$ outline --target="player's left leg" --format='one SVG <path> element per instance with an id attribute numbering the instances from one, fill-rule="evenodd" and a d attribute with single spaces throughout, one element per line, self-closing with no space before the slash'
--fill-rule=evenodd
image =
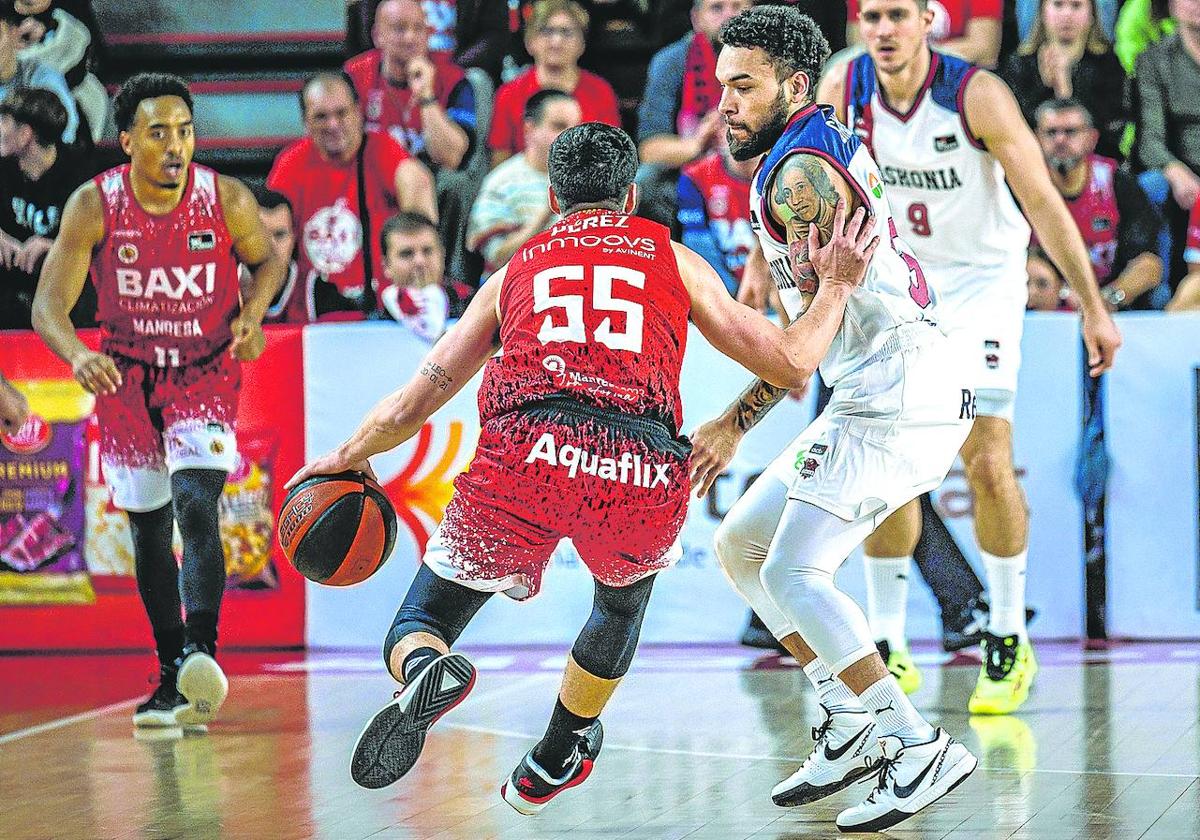
<path id="1" fill-rule="evenodd" d="M 946 795 L 973 771 L 977 762 L 964 746 L 928 723 L 912 705 L 877 653 L 863 611 L 833 583 L 836 571 L 873 528 L 873 517 L 847 521 L 806 501 L 790 499 L 762 570 L 764 585 L 808 645 L 857 696 L 874 718 L 874 735 L 879 737 L 883 755 L 877 786 L 860 805 L 844 810 L 838 817 L 838 827 L 844 830 L 875 831 L 894 825 Z"/>
<path id="2" fill-rule="evenodd" d="M 531 815 L 538 812 L 562 791 L 580 784 L 589 776 L 603 741 L 603 732 L 599 716 L 629 667 L 637 647 L 643 620 L 656 575 L 651 574 L 627 586 L 613 587 L 596 580 L 593 610 L 573 646 L 553 713 L 543 738 L 528 752 L 503 785 L 501 791 L 505 801 L 522 814 Z"/>
<path id="3" fill-rule="evenodd" d="M 890 515 L 864 542 L 864 568 L 866 580 L 867 617 L 878 650 L 889 670 L 908 695 L 920 689 L 921 677 L 910 653 L 905 629 L 909 579 L 914 551 L 921 533 L 922 517 L 919 502 L 914 499 Z"/>
<path id="4" fill-rule="evenodd" d="M 1019 708 L 1026 700 L 1037 666 L 1026 632 L 1025 589 L 1028 523 L 1026 503 L 1013 466 L 1011 421 L 1002 416 L 984 416 L 986 392 L 980 392 L 980 415 L 961 451 L 968 480 L 974 495 L 976 533 L 986 574 L 991 610 L 983 645 L 984 660 L 975 690 L 969 702 L 969 712 L 976 714 L 1007 714 Z"/>

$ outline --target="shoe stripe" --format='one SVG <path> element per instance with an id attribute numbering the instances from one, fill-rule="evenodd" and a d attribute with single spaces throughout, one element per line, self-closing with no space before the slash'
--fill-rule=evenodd
<path id="1" fill-rule="evenodd" d="M 593 766 L 593 761 L 585 758 L 581 761 L 578 773 L 546 795 L 538 797 L 527 794 L 518 786 L 514 784 L 513 788 L 522 799 L 533 804 L 544 804 L 565 790 L 582 783 L 589 776 Z"/>

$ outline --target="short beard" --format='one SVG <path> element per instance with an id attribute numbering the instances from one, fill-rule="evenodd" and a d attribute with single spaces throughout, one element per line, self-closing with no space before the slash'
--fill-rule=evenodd
<path id="1" fill-rule="evenodd" d="M 779 94 L 772 104 L 762 128 L 752 134 L 743 142 L 737 142 L 727 128 L 727 138 L 731 157 L 738 161 L 749 160 L 770 150 L 782 134 L 788 122 L 787 99 L 782 85 Z"/>
<path id="2" fill-rule="evenodd" d="M 1083 157 L 1057 157 L 1051 156 L 1048 160 L 1049 166 L 1061 177 L 1067 177 L 1082 161 Z"/>

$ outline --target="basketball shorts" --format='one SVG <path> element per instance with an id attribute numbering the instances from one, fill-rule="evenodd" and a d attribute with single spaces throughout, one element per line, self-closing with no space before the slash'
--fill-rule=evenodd
<path id="1" fill-rule="evenodd" d="M 1021 343 L 1027 295 L 1025 264 L 1023 254 L 1021 260 L 1003 268 L 960 266 L 926 268 L 926 274 L 937 293 L 937 321 L 956 349 L 973 366 L 978 415 L 996 417 L 1012 422 L 1021 356 Z"/>
<path id="2" fill-rule="evenodd" d="M 161 368 L 122 356 L 112 355 L 124 381 L 115 395 L 98 395 L 95 409 L 99 421 L 101 464 L 115 507 L 134 512 L 154 511 L 171 501 L 170 474 L 180 469 L 196 468 L 232 471 L 237 463 L 235 428 L 241 365 L 223 350 L 206 360 L 179 368 Z"/>
<path id="3" fill-rule="evenodd" d="M 871 517 L 876 525 L 908 501 L 942 484 L 973 424 L 974 398 L 969 371 L 952 350 L 949 340 L 935 327 L 922 323 L 918 331 L 909 333 L 900 350 L 868 364 L 837 381 L 827 408 L 772 462 L 767 471 L 789 486 L 788 498 L 808 502 L 851 523 Z"/>
<path id="4" fill-rule="evenodd" d="M 538 594 L 546 566 L 560 541 L 569 537 L 594 578 L 607 586 L 624 587 L 674 564 L 683 554 L 678 538 L 688 507 L 690 442 L 673 434 L 665 424 L 590 407 L 570 399 L 551 398 L 485 422 L 471 467 L 455 480 L 455 491 L 441 523 L 428 542 L 424 563 L 439 576 L 479 591 L 500 592 L 520 601 Z"/>

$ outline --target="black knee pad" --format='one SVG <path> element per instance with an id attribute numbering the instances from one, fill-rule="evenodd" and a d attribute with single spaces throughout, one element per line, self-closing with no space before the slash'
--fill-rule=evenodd
<path id="1" fill-rule="evenodd" d="M 625 587 L 610 587 L 597 582 L 593 609 L 572 650 L 572 657 L 583 670 L 602 679 L 615 679 L 625 676 L 636 650 L 643 620 L 656 575 L 651 575 Z"/>
<path id="2" fill-rule="evenodd" d="M 428 633 L 442 640 L 448 647 L 452 646 L 476 612 L 490 597 L 492 593 L 479 592 L 439 577 L 422 563 L 384 640 L 383 651 L 385 666 L 389 665 L 392 650 L 403 637 L 416 632 Z"/>

